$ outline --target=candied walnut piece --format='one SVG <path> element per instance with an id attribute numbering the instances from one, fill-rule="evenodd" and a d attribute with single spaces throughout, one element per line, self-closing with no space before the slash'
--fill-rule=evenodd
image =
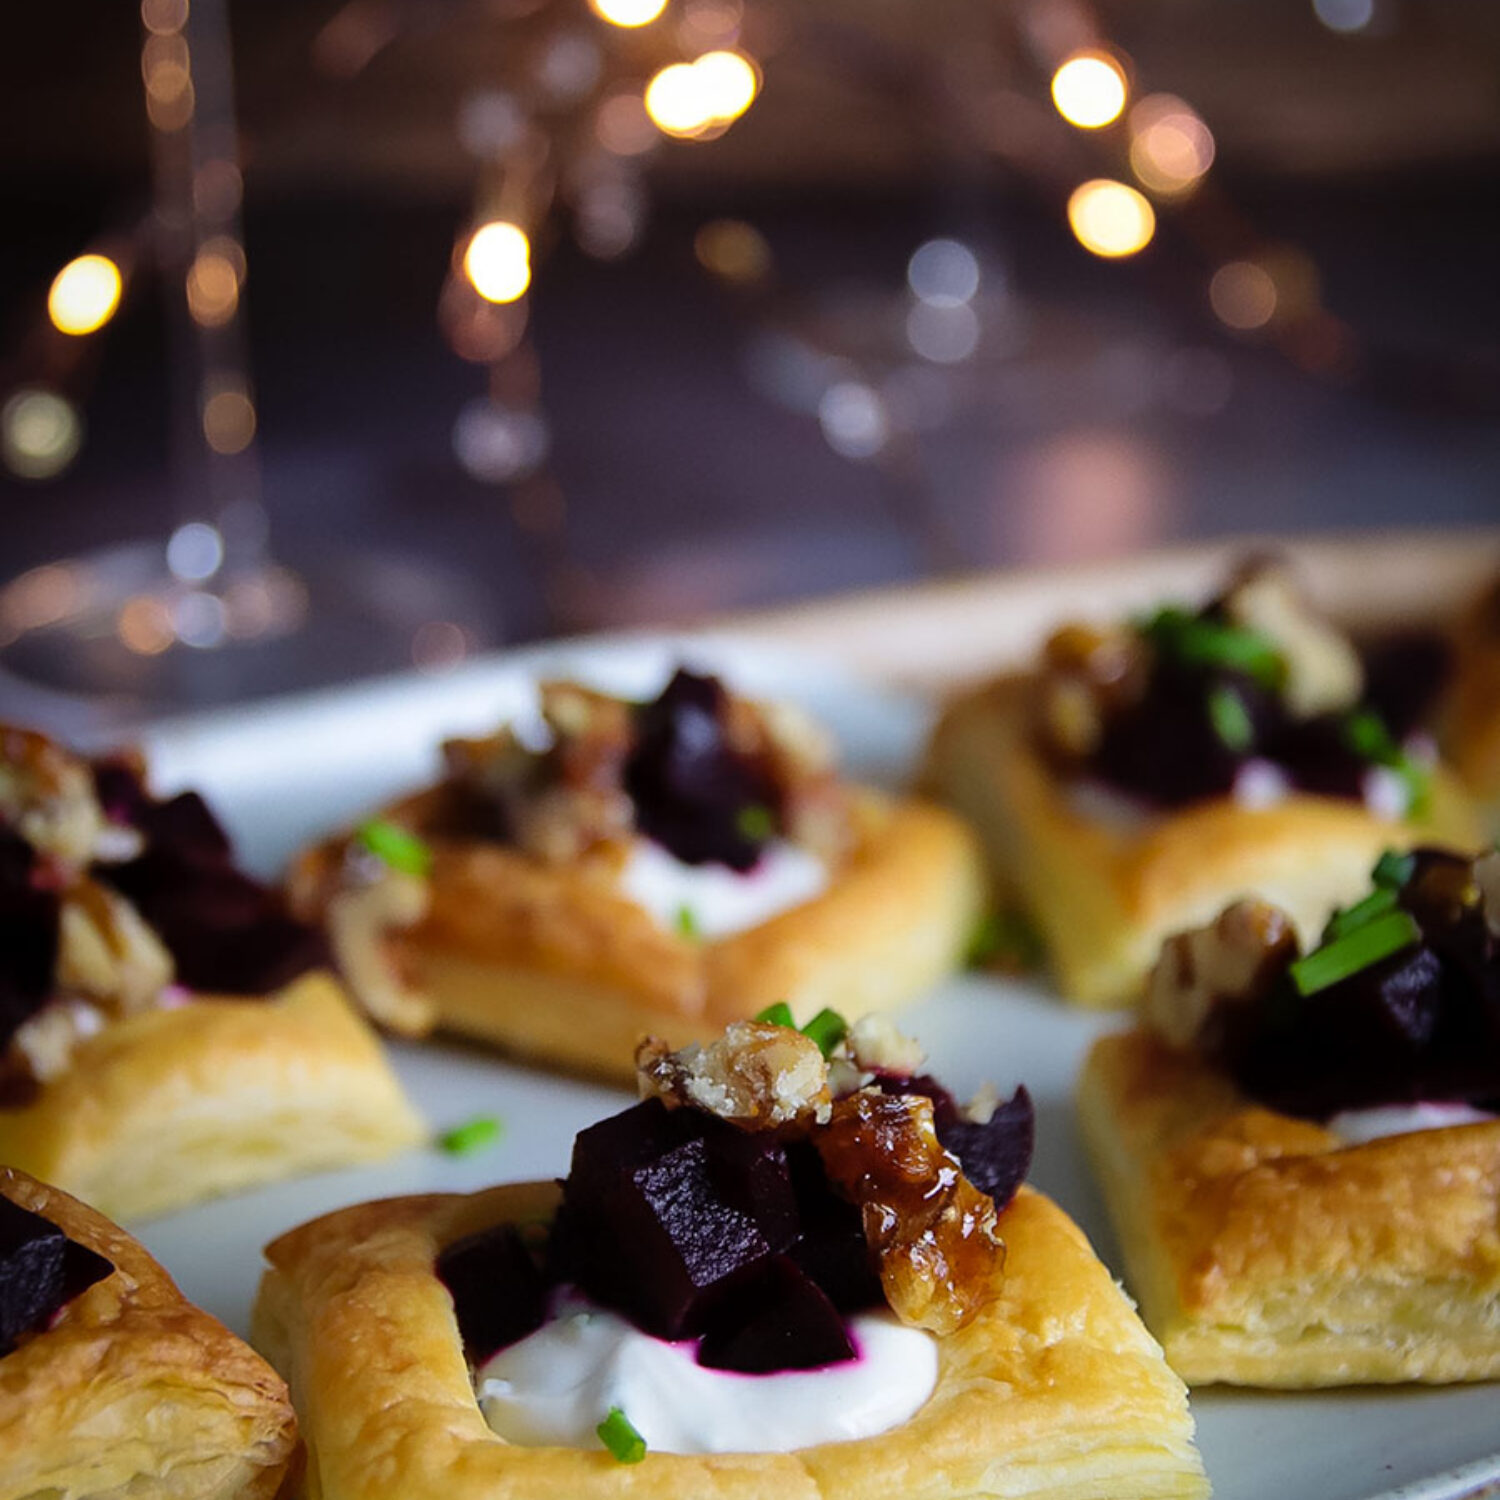
<path id="1" fill-rule="evenodd" d="M 156 934 L 127 900 L 110 888 L 86 877 L 71 887 L 63 898 L 60 914 L 60 941 L 55 979 L 60 989 L 78 992 L 120 1014 L 131 1014 L 151 1007 L 174 976 L 173 958 Z"/>
<path id="2" fill-rule="evenodd" d="M 872 1012 L 856 1020 L 850 1028 L 845 1041 L 845 1046 L 854 1063 L 862 1070 L 900 1076 L 909 1076 L 919 1071 L 926 1057 L 919 1043 L 902 1033 L 888 1016 Z"/>
<path id="3" fill-rule="evenodd" d="M 37 731 L 0 724 L 0 816 L 37 850 L 78 868 L 91 862 L 105 820 L 95 792 L 93 774 L 87 763 Z"/>
<path id="4" fill-rule="evenodd" d="M 328 904 L 327 931 L 343 977 L 373 1020 L 401 1035 L 425 1036 L 436 1023 L 436 1011 L 429 998 L 407 986 L 391 957 L 386 939 L 390 932 L 415 925 L 427 912 L 430 892 L 426 879 L 383 866 L 370 878 L 340 888 Z"/>
<path id="5" fill-rule="evenodd" d="M 1142 1011 L 1143 1020 L 1173 1047 L 1188 1048 L 1195 1042 L 1208 1012 L 1217 998 L 1238 1002 L 1256 999 L 1297 953 L 1297 938 L 1289 918 L 1280 908 L 1260 900 L 1244 900 L 1227 907 L 1210 925 L 1169 936 L 1149 977 Z"/>
<path id="6" fill-rule="evenodd" d="M 639 1087 L 643 1098 L 660 1097 L 668 1106 L 697 1108 L 748 1131 L 775 1129 L 827 1119 L 830 1103 L 826 1062 L 816 1042 L 793 1028 L 753 1021 L 732 1023 L 720 1037 L 706 1047 L 694 1044 L 674 1053 L 656 1038 L 646 1038 L 636 1052 Z"/>
<path id="7" fill-rule="evenodd" d="M 1054 750 L 1071 759 L 1086 760 L 1098 748 L 1108 713 L 1137 700 L 1145 689 L 1148 657 L 1136 633 L 1122 626 L 1103 628 L 1074 622 L 1060 627 L 1045 643 L 1042 654 L 1041 731 Z"/>
<path id="8" fill-rule="evenodd" d="M 978 1312 L 1004 1262 L 1005 1246 L 998 1234 L 994 1201 L 967 1181 L 957 1159 L 938 1143 L 930 1098 L 865 1090 L 834 1103 L 829 1123 L 812 1136 L 830 1181 L 861 1209 L 867 1241 L 878 1259 L 881 1282 L 891 1308 L 903 1322 L 944 1336 L 963 1326 Z"/>

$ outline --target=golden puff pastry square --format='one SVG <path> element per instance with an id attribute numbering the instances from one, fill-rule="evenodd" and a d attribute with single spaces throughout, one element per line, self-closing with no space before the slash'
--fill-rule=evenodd
<path id="1" fill-rule="evenodd" d="M 1427 811 L 1420 821 L 1389 821 L 1351 800 L 1295 793 L 1260 809 L 1221 796 L 1163 812 L 1132 813 L 1081 798 L 1032 741 L 1034 677 L 1017 676 L 989 684 L 956 699 L 944 713 L 928 751 L 923 783 L 978 830 L 998 891 L 1024 908 L 1040 929 L 1057 983 L 1067 998 L 1098 1008 L 1132 1004 L 1167 935 L 1208 922 L 1232 900 L 1254 893 L 1286 910 L 1305 942 L 1315 936 L 1334 908 L 1351 902 L 1367 889 L 1369 869 L 1384 850 L 1433 841 L 1470 848 L 1478 839 L 1472 806 L 1451 775 L 1440 766 L 1433 771 Z"/>
<path id="2" fill-rule="evenodd" d="M 0 1500 L 266 1500 L 281 1494 L 295 1452 L 295 1420 L 285 1385 L 267 1363 L 213 1318 L 185 1301 L 169 1277 L 138 1242 L 85 1204 L 10 1167 L 0 1168 L 0 1195 L 59 1226 L 69 1238 L 106 1258 L 115 1269 L 63 1306 L 46 1329 L 29 1336 L 0 1361 Z"/>
<path id="3" fill-rule="evenodd" d="M 1225 1383 L 1290 1388 L 1365 1383 L 1470 1381 L 1500 1377 L 1500 1118 L 1346 1145 L 1323 1126 L 1263 1108 L 1244 1097 L 1226 1076 L 1139 1029 L 1097 1041 L 1080 1076 L 1078 1103 L 1083 1133 L 1121 1241 L 1131 1288 L 1170 1362 L 1189 1384 Z"/>
<path id="4" fill-rule="evenodd" d="M 1441 737 L 1444 751 L 1475 797 L 1484 805 L 1490 837 L 1500 837 L 1500 579 L 1467 608 L 1456 629 L 1454 679 L 1445 700 Z"/>
<path id="5" fill-rule="evenodd" d="M 912 1000 L 960 964 L 984 906 L 981 857 L 971 834 L 950 812 L 929 803 L 860 790 L 853 796 L 853 842 L 822 893 L 749 929 L 713 940 L 666 928 L 617 888 L 618 850 L 564 864 L 547 863 L 506 844 L 423 833 L 435 795 L 421 794 L 386 810 L 385 819 L 422 832 L 431 850 L 431 867 L 415 897 L 409 877 L 389 876 L 374 894 L 386 907 L 367 916 L 331 905 L 347 841 L 336 841 L 306 853 L 293 869 L 288 885 L 303 916 L 325 913 L 343 971 L 379 1021 L 412 1035 L 438 1028 L 466 1034 L 542 1062 L 633 1080 L 635 1044 L 648 1032 L 675 1046 L 715 1036 L 728 1024 L 784 1000 L 801 1024 L 827 1006 L 851 1019 Z"/>
<path id="6" fill-rule="evenodd" d="M 327 971 L 311 971 L 268 998 L 196 996 L 181 1004 L 147 1010 L 114 1022 L 79 1043 L 66 1070 L 40 1086 L 28 1102 L 0 1109 L 0 1158 L 83 1198 L 115 1219 L 139 1219 L 285 1177 L 379 1158 L 424 1140 L 426 1128 L 402 1092 L 375 1034 Z"/>
<path id="7" fill-rule="evenodd" d="M 941 1341 L 935 1393 L 910 1421 L 877 1437 L 784 1453 L 692 1455 L 652 1452 L 635 1465 L 620 1465 L 607 1452 L 512 1445 L 488 1428 L 477 1402 L 449 1295 L 432 1268 L 445 1244 L 500 1222 L 545 1220 L 558 1202 L 553 1184 L 503 1186 L 468 1197 L 434 1196 L 360 1205 L 300 1227 L 272 1243 L 254 1317 L 257 1342 L 289 1377 L 308 1453 L 308 1495 L 315 1500 L 563 1500 L 605 1500 L 648 1495 L 659 1500 L 976 1500 L 986 1496 L 1036 1500 L 1161 1500 L 1208 1495 L 1183 1388 L 1076 1226 L 1050 1200 L 1024 1187 L 999 1220 L 1009 1251 L 1002 1282 L 974 1322 Z"/>

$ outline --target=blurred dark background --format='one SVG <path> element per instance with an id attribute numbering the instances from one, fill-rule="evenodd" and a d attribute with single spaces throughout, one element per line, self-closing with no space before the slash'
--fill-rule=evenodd
<path id="1" fill-rule="evenodd" d="M 1500 520 L 1500 7 L 1487 0 L 1142 0 L 1092 5 L 944 0 L 675 0 L 652 26 L 622 31 L 571 0 L 240 0 L 231 9 L 244 181 L 244 326 L 271 549 L 297 568 L 368 554 L 393 591 L 432 585 L 412 606 L 446 627 L 422 641 L 333 636 L 263 669 L 198 669 L 188 697 L 265 691 L 569 630 L 667 620 L 981 567 L 1122 553 L 1164 541 L 1236 533 Z M 52 477 L 4 476 L 4 578 L 87 548 L 166 535 L 186 512 L 169 434 L 174 401 L 165 292 L 142 255 L 114 321 L 56 357 L 46 289 L 65 261 L 105 241 L 141 244 L 153 183 L 136 7 L 13 0 L 0 73 L 7 231 L 0 243 L 0 402 L 39 383 L 62 391 L 84 423 L 78 455 Z M 1048 99 L 1051 68 L 1079 44 L 1109 48 L 1137 97 L 1173 95 L 1211 131 L 1214 162 L 1191 195 L 1156 194 L 1156 235 L 1137 255 L 1100 259 L 1069 230 L 1068 195 L 1085 178 L 1128 177 L 1125 126 L 1076 131 Z M 550 153 L 529 210 L 534 263 L 523 340 L 491 362 L 461 359 L 438 311 L 464 237 L 515 170 L 474 143 L 513 134 L 517 111 Z M 601 151 L 598 101 L 634 89 L 662 62 L 703 49 L 692 28 L 758 63 L 761 95 L 720 137 Z M 956 242 L 980 273 L 977 293 L 937 300 L 929 329 L 907 277 L 910 257 L 931 239 Z M 1214 297 L 1215 273 L 1228 264 L 1265 267 L 1275 314 Z"/>

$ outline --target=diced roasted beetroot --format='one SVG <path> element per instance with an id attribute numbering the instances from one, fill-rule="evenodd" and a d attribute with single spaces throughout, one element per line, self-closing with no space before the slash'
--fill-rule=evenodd
<path id="1" fill-rule="evenodd" d="M 636 745 L 625 767 L 624 782 L 635 806 L 637 827 L 687 864 L 719 862 L 741 871 L 752 868 L 766 839 L 752 824 L 747 830 L 746 810 L 758 807 L 774 815 L 779 809 L 779 796 L 766 771 L 728 744 L 723 729 L 726 693 L 717 679 L 678 670 L 658 698 L 636 711 Z"/>
<path id="2" fill-rule="evenodd" d="M 0 823 L 0 1052 L 7 1048 L 16 1030 L 45 1004 L 51 993 L 59 941 L 60 899 L 57 891 L 36 883 L 38 859 L 30 844 L 8 827 Z"/>
<path id="3" fill-rule="evenodd" d="M 932 1099 L 934 1124 L 940 1143 L 957 1157 L 969 1182 L 993 1197 L 997 1211 L 1004 1210 L 1027 1175 L 1034 1150 L 1035 1126 L 1033 1101 L 1024 1086 L 1019 1086 L 1010 1100 L 996 1106 L 988 1121 L 981 1123 L 965 1119 L 950 1091 L 929 1074 L 881 1080 L 885 1093 L 918 1093 Z"/>
<path id="4" fill-rule="evenodd" d="M 1438 632 L 1412 630 L 1389 635 L 1367 646 L 1362 653 L 1365 676 L 1364 701 L 1379 714 L 1398 743 L 1429 720 L 1431 711 L 1454 673 L 1454 655 L 1451 643 Z"/>
<path id="5" fill-rule="evenodd" d="M 544 1322 L 548 1309 L 549 1287 L 515 1225 L 503 1224 L 467 1237 L 446 1247 L 437 1257 L 436 1273 L 453 1297 L 455 1312 L 467 1355 L 473 1364 L 479 1365 L 501 1349 L 531 1333 Z"/>
<path id="6" fill-rule="evenodd" d="M 1370 762 L 1349 744 L 1343 715 L 1328 714 L 1305 720 L 1290 722 L 1267 747 L 1268 757 L 1282 766 L 1294 786 L 1303 791 L 1319 795 L 1355 799 L 1361 799 Z"/>
<path id="7" fill-rule="evenodd" d="M 815 1147 L 805 1142 L 788 1147 L 787 1156 L 800 1214 L 800 1235 L 788 1253 L 801 1270 L 816 1283 L 841 1312 L 848 1313 L 880 1305 L 884 1300 L 883 1289 L 864 1230 L 861 1210 L 833 1191 Z"/>
<path id="8" fill-rule="evenodd" d="M 60 1228 L 47 1219 L 0 1197 L 0 1358 L 12 1352 L 23 1335 L 45 1328 L 60 1308 L 114 1270 L 108 1259 L 68 1238 Z"/>
<path id="9" fill-rule="evenodd" d="M 722 1305 L 698 1346 L 698 1362 L 705 1366 L 753 1374 L 820 1367 L 852 1359 L 858 1353 L 842 1318 L 831 1300 L 802 1270 L 784 1255 L 771 1258 L 761 1273 L 730 1303 Z"/>
<path id="10" fill-rule="evenodd" d="M 786 1164 L 777 1147 L 762 1143 L 768 1164 L 749 1167 L 740 1133 L 707 1117 L 683 1110 L 671 1111 L 652 1099 L 579 1134 L 552 1242 L 553 1275 L 571 1279 L 595 1299 L 623 1310 L 640 1327 L 662 1338 L 680 1338 L 703 1328 L 710 1308 L 771 1254 L 788 1248 L 796 1228 L 786 1211 L 791 1189 L 773 1186 L 777 1172 L 786 1179 Z"/>

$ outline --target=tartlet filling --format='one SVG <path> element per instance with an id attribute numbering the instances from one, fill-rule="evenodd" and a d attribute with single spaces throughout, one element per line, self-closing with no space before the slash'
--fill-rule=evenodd
<path id="1" fill-rule="evenodd" d="M 315 930 L 291 917 L 278 894 L 234 868 L 228 837 L 201 799 L 191 792 L 160 800 L 146 789 L 140 759 L 124 754 L 89 763 L 34 731 L 0 727 L 0 1107 L 15 1106 L 69 1067 L 76 1046 L 105 1026 L 145 1010 L 178 1003 L 191 991 L 246 995 L 265 995 L 325 959 Z"/>
<path id="2" fill-rule="evenodd" d="M 1259 559 L 1238 571 L 1225 590 L 1196 613 L 1172 605 L 1136 622 L 1105 628 L 1071 624 L 1056 632 L 1046 644 L 1038 700 L 1037 738 L 1044 752 L 1077 785 L 1099 784 L 1150 808 L 1171 808 L 1226 795 L 1253 809 L 1271 806 L 1293 791 L 1360 800 L 1378 816 L 1394 820 L 1423 813 L 1436 752 L 1420 726 L 1442 688 L 1449 662 L 1441 643 L 1423 638 L 1391 639 L 1362 656 L 1353 643 L 1313 609 L 1282 565 Z"/>
<path id="3" fill-rule="evenodd" d="M 1031 1104 L 1023 1088 L 1003 1105 L 991 1093 L 965 1110 L 935 1080 L 915 1072 L 921 1057 L 883 1021 L 848 1028 L 829 1012 L 803 1032 L 772 1017 L 732 1025 L 716 1043 L 674 1051 L 647 1041 L 638 1055 L 643 1102 L 580 1133 L 558 1213 L 550 1228 L 503 1225 L 445 1248 L 438 1261 L 482 1396 L 490 1380 L 504 1436 L 538 1422 L 547 1404 L 515 1373 L 541 1358 L 548 1390 L 567 1388 L 569 1430 L 602 1422 L 621 1391 L 611 1361 L 644 1362 L 674 1389 L 684 1362 L 741 1377 L 834 1371 L 868 1361 L 872 1348 L 901 1350 L 922 1369 L 921 1343 L 887 1337 L 896 1330 L 944 1336 L 970 1321 L 991 1294 L 1005 1255 L 996 1220 L 1028 1170 L 1033 1130 Z M 908 1382 L 898 1400 L 869 1406 L 887 1426 L 904 1419 L 927 1395 Z M 772 1450 L 782 1445 L 773 1433 L 747 1443 L 743 1430 L 722 1427 L 722 1446 L 678 1451 Z M 572 1360 L 556 1369 L 559 1349 L 589 1346 L 607 1368 Z M 593 1308 L 616 1316 L 606 1325 L 557 1326 Z M 817 1400 L 836 1408 L 844 1385 L 832 1382 Z M 868 1370 L 847 1380 L 852 1390 L 872 1383 Z M 886 1331 L 852 1321 L 872 1314 Z M 652 1419 L 657 1434 L 679 1432 Z"/>
<path id="4" fill-rule="evenodd" d="M 1262 901 L 1239 901 L 1208 926 L 1170 938 L 1148 982 L 1143 1018 L 1172 1046 L 1190 1049 L 1231 1075 L 1245 1094 L 1283 1112 L 1329 1122 L 1352 1139 L 1459 1122 L 1458 1108 L 1485 1118 L 1500 1111 L 1500 853 L 1473 858 L 1436 848 L 1384 855 L 1375 868 L 1370 894 L 1331 918 L 1315 948 L 1303 955 L 1286 914 Z M 1389 1112 L 1409 1105 L 1420 1109 L 1404 1116 Z M 1356 1118 L 1363 1111 L 1380 1111 L 1380 1117 Z"/>
<path id="5" fill-rule="evenodd" d="M 73 1240 L 49 1220 L 0 1196 L 0 1359 L 10 1354 L 27 1338 L 48 1328 L 60 1309 L 115 1269 L 107 1258 Z"/>

